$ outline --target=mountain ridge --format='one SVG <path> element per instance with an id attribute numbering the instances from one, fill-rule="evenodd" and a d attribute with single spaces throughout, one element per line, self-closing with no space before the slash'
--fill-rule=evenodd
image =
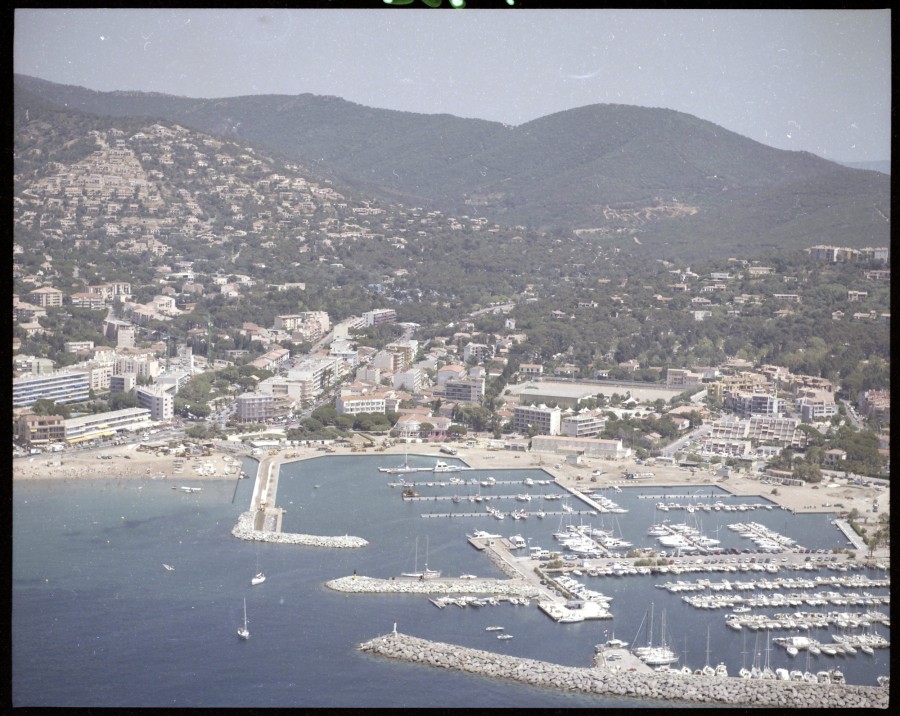
<path id="1" fill-rule="evenodd" d="M 872 170 L 849 168 L 814 155 L 771 148 L 699 118 L 669 109 L 600 103 L 554 113 L 514 127 L 497 122 L 369 108 L 331 95 L 261 95 L 205 100 L 154 93 L 124 92 L 102 93 L 15 74 L 15 88 L 61 107 L 106 117 L 157 117 L 225 138 L 239 139 L 305 164 L 349 187 L 392 201 L 425 203 L 443 211 L 474 212 L 510 225 L 524 224 L 539 230 L 569 231 L 598 230 L 600 235 L 634 237 L 648 251 L 668 245 L 688 254 L 730 253 L 752 241 L 791 249 L 822 242 L 854 245 L 889 244 L 890 178 Z"/>

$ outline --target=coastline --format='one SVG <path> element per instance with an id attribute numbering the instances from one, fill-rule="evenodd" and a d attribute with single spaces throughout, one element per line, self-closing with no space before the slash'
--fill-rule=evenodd
<path id="1" fill-rule="evenodd" d="M 614 461 L 595 458 L 578 465 L 567 464 L 563 456 L 478 448 L 461 448 L 454 458 L 477 470 L 542 469 L 563 488 L 572 491 L 634 486 L 687 487 L 697 490 L 707 487 L 721 488 L 734 495 L 759 496 L 791 512 L 848 513 L 855 509 L 862 518 L 871 522 L 879 516 L 871 511 L 873 503 L 878 501 L 880 513 L 890 512 L 890 489 L 850 485 L 846 480 L 825 480 L 818 485 L 789 486 L 762 483 L 757 476 L 736 473 L 725 481 L 707 472 L 692 473 L 673 466 L 637 466 L 633 460 Z M 385 449 L 357 451 L 347 447 L 335 446 L 332 452 L 324 453 L 317 447 L 284 447 L 275 455 L 252 456 L 240 443 L 223 443 L 217 445 L 208 455 L 178 458 L 137 449 L 135 444 L 15 458 L 13 462 L 13 480 L 120 479 L 161 479 L 175 481 L 198 481 L 237 478 L 243 457 L 251 457 L 258 462 L 258 472 L 269 471 L 277 486 L 278 468 L 281 464 L 331 455 L 350 456 L 362 455 L 388 457 L 403 455 L 408 447 L 401 444 Z M 437 459 L 449 457 L 439 451 L 440 443 L 415 443 L 409 446 L 413 455 Z M 639 480 L 625 480 L 624 472 L 653 471 L 653 477 Z M 215 472 L 205 472 L 196 469 L 205 465 Z M 598 469 L 604 471 L 599 475 L 591 474 Z"/>

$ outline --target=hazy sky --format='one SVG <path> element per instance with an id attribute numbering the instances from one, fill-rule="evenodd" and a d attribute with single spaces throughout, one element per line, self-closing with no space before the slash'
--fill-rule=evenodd
<path id="1" fill-rule="evenodd" d="M 530 10 L 521 6 L 492 9 L 432 10 L 422 5 L 389 8 L 374 0 L 369 9 L 16 9 L 14 34 L 14 72 L 101 91 L 136 90 L 206 98 L 266 94 L 334 95 L 366 106 L 496 120 L 515 125 L 566 109 L 600 102 L 671 108 L 688 113 L 777 148 L 809 151 L 841 162 L 890 159 L 891 61 L 891 10 Z"/>

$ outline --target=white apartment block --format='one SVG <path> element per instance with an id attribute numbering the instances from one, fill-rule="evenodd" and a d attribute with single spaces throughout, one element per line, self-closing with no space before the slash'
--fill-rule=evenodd
<path id="1" fill-rule="evenodd" d="M 382 371 L 392 372 L 403 370 L 403 355 L 399 353 L 382 350 L 373 355 L 372 366 Z"/>
<path id="2" fill-rule="evenodd" d="M 384 414 L 386 411 L 386 398 L 385 394 L 381 392 L 377 392 L 362 394 L 358 394 L 342 391 L 336 402 L 336 409 L 339 414 L 344 414 L 355 415 L 361 413 L 380 413 Z"/>
<path id="3" fill-rule="evenodd" d="M 471 343 L 467 343 L 463 350 L 463 358 L 464 362 L 468 363 L 473 360 L 476 363 L 481 363 L 493 357 L 493 348 L 485 344 Z"/>
<path id="4" fill-rule="evenodd" d="M 534 376 L 540 376 L 543 372 L 543 366 L 540 364 L 530 364 L 522 363 L 519 367 L 518 371 L 521 377 Z"/>
<path id="5" fill-rule="evenodd" d="M 609 459 L 622 459 L 630 456 L 631 450 L 623 446 L 621 440 L 614 440 L 587 438 L 578 438 L 563 436 L 555 436 L 539 435 L 532 439 L 531 450 L 535 452 L 550 453 L 580 454 L 589 457 L 595 457 Z"/>
<path id="6" fill-rule="evenodd" d="M 62 291 L 49 287 L 43 287 L 34 290 L 28 294 L 26 298 L 28 303 L 44 308 L 57 307 L 62 306 Z"/>
<path id="7" fill-rule="evenodd" d="M 538 434 L 555 436 L 560 434 L 561 424 L 561 408 L 550 408 L 544 405 L 538 406 L 518 406 L 514 409 L 513 426 L 516 431 L 526 434 L 533 425 L 537 430 Z"/>
<path id="8" fill-rule="evenodd" d="M 169 392 L 158 387 L 139 387 L 134 390 L 139 406 L 150 411 L 151 420 L 165 422 L 171 420 L 174 416 L 174 396 Z"/>
<path id="9" fill-rule="evenodd" d="M 158 359 L 154 357 L 146 355 L 138 356 L 117 356 L 115 360 L 115 374 L 134 374 L 146 379 L 156 380 L 160 373 L 160 367 Z"/>
<path id="10" fill-rule="evenodd" d="M 82 416 L 65 420 L 66 442 L 72 444 L 114 435 L 120 431 L 133 431 L 150 426 L 150 411 L 143 408 L 128 408 L 121 410 Z"/>
<path id="11" fill-rule="evenodd" d="M 392 379 L 392 384 L 394 389 L 402 389 L 414 393 L 419 392 L 425 384 L 425 375 L 423 371 L 417 368 L 401 372 L 395 373 Z"/>
<path id="12" fill-rule="evenodd" d="M 600 416 L 589 414 L 580 414 L 562 418 L 561 425 L 561 434 L 570 437 L 595 437 L 605 429 L 606 419 Z"/>
<path id="13" fill-rule="evenodd" d="M 135 374 L 131 373 L 125 374 L 114 374 L 110 380 L 110 393 L 123 393 L 128 392 L 135 388 L 137 384 Z"/>
<path id="14" fill-rule="evenodd" d="M 116 332 L 117 348 L 134 348 L 136 340 L 136 328 L 132 326 L 119 326 Z"/>
<path id="15" fill-rule="evenodd" d="M 436 381 L 437 385 L 442 386 L 446 384 L 448 380 L 460 380 L 466 377 L 467 371 L 465 366 L 457 364 L 450 364 L 438 369 L 436 376 Z"/>
<path id="16" fill-rule="evenodd" d="M 412 340 L 408 340 L 389 343 L 385 345 L 384 350 L 393 353 L 398 353 L 401 357 L 400 367 L 399 370 L 405 370 L 409 368 L 415 360 L 418 350 L 418 341 Z"/>
<path id="17" fill-rule="evenodd" d="M 446 400 L 450 402 L 481 403 L 485 392 L 485 378 L 467 378 L 469 379 L 451 380 L 447 380 L 444 386 L 444 396 Z"/>
<path id="18" fill-rule="evenodd" d="M 364 313 L 362 317 L 365 321 L 365 326 L 375 326 L 384 323 L 396 322 L 397 317 L 395 309 L 375 309 Z"/>
<path id="19" fill-rule="evenodd" d="M 48 399 L 58 403 L 82 402 L 89 399 L 90 383 L 90 371 L 60 371 L 37 376 L 17 378 L 13 378 L 13 407 L 22 407 L 31 405 L 40 399 Z"/>

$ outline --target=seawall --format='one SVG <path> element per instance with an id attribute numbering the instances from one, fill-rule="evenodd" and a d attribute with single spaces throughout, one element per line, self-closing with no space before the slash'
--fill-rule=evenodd
<path id="1" fill-rule="evenodd" d="M 254 512 L 245 512 L 240 515 L 236 524 L 232 530 L 232 536 L 245 540 L 316 547 L 335 548 L 357 548 L 364 547 L 369 544 L 367 540 L 354 536 L 325 536 L 289 533 L 267 530 L 254 530 Z"/>
<path id="2" fill-rule="evenodd" d="M 889 689 L 881 687 L 826 684 L 658 673 L 614 672 L 599 668 L 567 667 L 546 662 L 467 648 L 456 645 L 425 640 L 398 633 L 392 633 L 363 643 L 357 648 L 374 655 L 495 678 L 509 679 L 534 686 L 561 689 L 597 695 L 677 702 L 687 704 L 695 703 L 776 708 L 888 708 Z"/>
<path id="3" fill-rule="evenodd" d="M 334 579 L 326 582 L 325 586 L 336 591 L 354 593 L 460 594 L 488 594 L 532 598 L 546 598 L 546 594 L 538 588 L 523 581 L 484 579 L 432 579 L 422 580 L 406 578 L 388 580 L 355 575 Z"/>

